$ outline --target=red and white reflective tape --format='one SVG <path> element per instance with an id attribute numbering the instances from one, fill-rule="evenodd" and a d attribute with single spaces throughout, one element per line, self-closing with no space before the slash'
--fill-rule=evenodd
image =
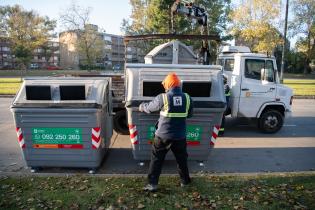
<path id="1" fill-rule="evenodd" d="M 137 130 L 135 125 L 128 125 L 130 134 L 131 143 L 134 144 L 138 144 L 137 136 L 138 134 Z"/>
<path id="2" fill-rule="evenodd" d="M 218 137 L 219 129 L 220 131 L 220 126 L 219 125 L 215 125 L 213 128 L 213 130 L 210 143 L 211 146 L 214 146 L 216 142 L 216 138 Z"/>
<path id="3" fill-rule="evenodd" d="M 94 149 L 98 149 L 100 147 L 101 141 L 101 136 L 100 138 L 101 131 L 100 127 L 94 127 L 96 128 L 92 128 L 92 148 Z"/>
<path id="4" fill-rule="evenodd" d="M 23 135 L 21 128 L 17 127 L 16 126 L 16 131 L 19 144 L 22 149 L 26 148 L 25 147 L 25 143 Z"/>

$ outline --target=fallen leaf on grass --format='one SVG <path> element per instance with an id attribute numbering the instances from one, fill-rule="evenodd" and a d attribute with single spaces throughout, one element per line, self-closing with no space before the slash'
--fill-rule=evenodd
<path id="1" fill-rule="evenodd" d="M 180 209 L 182 207 L 181 204 L 180 205 L 177 201 L 175 204 L 175 208 Z"/>
<path id="2" fill-rule="evenodd" d="M 193 205 L 194 208 L 196 209 L 200 209 L 200 203 L 199 202 L 195 202 Z"/>
<path id="3" fill-rule="evenodd" d="M 119 197 L 117 200 L 118 205 L 119 204 L 122 204 L 124 202 L 123 197 Z"/>
<path id="4" fill-rule="evenodd" d="M 29 198 L 27 201 L 28 203 L 32 203 L 34 200 L 34 198 Z"/>
<path id="5" fill-rule="evenodd" d="M 107 210 L 114 210 L 115 208 L 111 205 L 107 208 L 105 209 Z"/>
<path id="6" fill-rule="evenodd" d="M 100 210 L 105 210 L 105 207 L 101 206 L 97 209 Z"/>
<path id="7" fill-rule="evenodd" d="M 79 205 L 74 203 L 73 205 L 72 203 L 69 209 L 72 210 L 79 210 L 80 209 Z"/>
<path id="8" fill-rule="evenodd" d="M 87 187 L 86 186 L 82 186 L 77 190 L 82 191 L 83 191 L 87 189 Z"/>
<path id="9" fill-rule="evenodd" d="M 138 209 L 142 209 L 145 208 L 145 205 L 144 205 L 140 203 L 139 203 L 137 207 Z"/>

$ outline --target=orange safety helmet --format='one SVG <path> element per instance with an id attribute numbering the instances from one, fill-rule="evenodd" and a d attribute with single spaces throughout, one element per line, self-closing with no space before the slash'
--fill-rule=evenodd
<path id="1" fill-rule="evenodd" d="M 180 81 L 178 77 L 175 73 L 169 73 L 162 82 L 163 87 L 164 85 L 165 90 L 168 90 L 174 87 L 180 87 Z"/>

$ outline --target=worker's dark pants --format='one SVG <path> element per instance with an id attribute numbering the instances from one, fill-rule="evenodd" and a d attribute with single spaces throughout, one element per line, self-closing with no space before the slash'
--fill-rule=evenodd
<path id="1" fill-rule="evenodd" d="M 220 129 L 220 133 L 224 133 L 225 129 L 225 113 L 223 113 L 222 121 L 221 124 Z"/>
<path id="2" fill-rule="evenodd" d="M 224 134 L 225 128 L 225 115 L 226 115 L 229 108 L 229 100 L 230 96 L 226 96 L 227 107 L 226 108 L 225 112 L 223 114 L 222 120 L 220 128 L 220 133 L 218 134 Z"/>
<path id="3" fill-rule="evenodd" d="M 151 158 L 150 167 L 149 165 L 148 179 L 149 183 L 157 185 L 159 180 L 159 177 L 161 173 L 163 163 L 166 155 L 170 148 L 176 158 L 178 171 L 182 183 L 187 184 L 190 182 L 190 178 L 187 163 L 188 154 L 187 153 L 187 148 L 186 139 L 178 140 L 165 140 L 160 138 L 156 136 L 154 140 L 154 142 L 152 146 Z"/>

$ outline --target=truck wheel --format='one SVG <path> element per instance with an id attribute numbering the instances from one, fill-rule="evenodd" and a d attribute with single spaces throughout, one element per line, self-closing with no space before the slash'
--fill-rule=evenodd
<path id="1" fill-rule="evenodd" d="M 129 130 L 127 124 L 127 120 L 126 111 L 124 110 L 122 110 L 115 113 L 113 120 L 113 126 L 115 131 L 119 134 L 125 135 L 129 135 Z"/>
<path id="2" fill-rule="evenodd" d="M 258 124 L 260 126 L 258 126 L 261 131 L 265 133 L 274 133 L 280 130 L 283 125 L 283 116 L 279 111 L 275 110 L 269 110 L 265 112 L 264 112 L 259 119 Z"/>

